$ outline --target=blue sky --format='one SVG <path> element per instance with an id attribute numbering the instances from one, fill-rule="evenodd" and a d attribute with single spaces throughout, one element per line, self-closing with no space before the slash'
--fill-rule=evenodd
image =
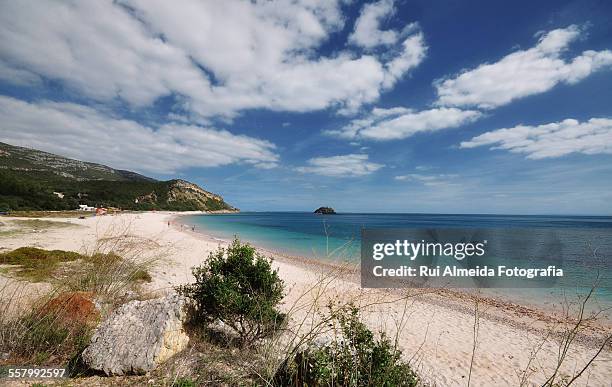
<path id="1" fill-rule="evenodd" d="M 498 2 L 484 1 L 302 1 L 250 2 L 122 0 L 91 2 L 18 1 L 0 4 L 0 141 L 139 172 L 161 179 L 183 177 L 225 197 L 227 201 L 245 210 L 309 210 L 328 204 L 340 211 L 363 212 L 505 213 L 612 215 L 612 4 L 601 1 Z"/>

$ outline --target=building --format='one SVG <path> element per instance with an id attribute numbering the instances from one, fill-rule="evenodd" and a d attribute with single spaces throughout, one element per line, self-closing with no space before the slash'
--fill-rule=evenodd
<path id="1" fill-rule="evenodd" d="M 80 203 L 79 208 L 77 208 L 77 211 L 84 211 L 91 212 L 95 211 L 95 208 L 93 207 L 88 206 Z"/>

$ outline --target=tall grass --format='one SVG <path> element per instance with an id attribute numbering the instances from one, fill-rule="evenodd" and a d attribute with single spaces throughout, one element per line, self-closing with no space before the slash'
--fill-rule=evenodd
<path id="1" fill-rule="evenodd" d="M 12 260 L 4 262 L 15 266 L 6 273 L 16 279 L 4 276 L 0 282 L 0 354 L 6 363 L 30 365 L 62 364 L 79 355 L 89 339 L 93 326 L 92 321 L 83 321 L 66 314 L 68 305 L 57 305 L 58 297 L 73 292 L 84 292 L 98 305 L 102 305 L 102 316 L 108 313 L 117 305 L 130 299 L 141 297 L 142 284 L 151 280 L 149 271 L 160 256 L 145 256 L 144 251 L 151 246 L 130 236 L 128 228 L 115 229 L 105 231 L 89 248 L 84 247 L 85 254 L 27 248 L 21 249 L 17 254 L 5 253 Z M 37 284 L 26 281 L 34 279 L 47 282 Z M 44 290 L 36 296 L 31 295 L 35 289 Z"/>
<path id="2" fill-rule="evenodd" d="M 25 295 L 29 290 L 26 284 L 12 282 L 4 285 L 0 290 L 0 353 L 4 354 L 5 362 L 9 364 L 34 365 L 63 365 L 79 354 L 88 342 L 92 327 L 87 321 L 71 319 L 62 309 L 61 305 L 56 308 L 48 308 L 49 303 L 59 294 L 54 290 L 30 302 L 27 310 L 17 303 L 28 299 Z"/>

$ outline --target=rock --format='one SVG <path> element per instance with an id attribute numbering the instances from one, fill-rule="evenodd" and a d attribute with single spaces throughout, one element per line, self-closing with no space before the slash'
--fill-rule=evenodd
<path id="1" fill-rule="evenodd" d="M 335 210 L 333 208 L 329 207 L 320 207 L 313 212 L 316 214 L 336 214 Z"/>
<path id="2" fill-rule="evenodd" d="M 176 294 L 172 294 L 161 298 L 143 301 L 132 301 L 122 306 L 112 313 L 98 328 L 94 334 L 89 345 L 82 354 L 82 358 L 85 364 L 93 370 L 102 371 L 107 375 L 142 374 L 152 370 L 172 356 L 186 348 L 189 340 L 183 329 L 185 299 Z"/>

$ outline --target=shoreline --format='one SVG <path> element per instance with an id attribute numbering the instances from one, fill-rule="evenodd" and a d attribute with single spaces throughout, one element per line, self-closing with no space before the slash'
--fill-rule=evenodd
<path id="1" fill-rule="evenodd" d="M 526 305 L 519 302 L 496 298 L 490 295 L 480 294 L 479 289 L 419 288 L 379 288 L 374 290 L 385 292 L 391 294 L 400 294 L 410 290 L 421 294 L 421 301 L 452 309 L 467 315 L 472 315 L 474 311 L 464 304 L 478 302 L 496 310 L 483 312 L 483 317 L 539 334 L 545 334 L 544 328 L 535 326 L 532 322 L 528 323 L 520 321 L 526 317 L 545 324 L 560 324 L 568 321 L 558 315 L 559 311 L 551 306 L 548 310 L 541 306 L 530 304 Z M 339 272 L 342 280 L 350 282 L 360 287 L 360 280 L 359 263 L 325 261 L 312 257 L 307 257 L 285 253 L 244 240 L 257 249 L 260 253 L 273 259 L 311 271 Z M 187 214 L 178 214 L 171 217 L 170 222 L 177 231 L 191 235 L 206 241 L 227 244 L 232 241 L 223 238 L 219 238 L 209 233 L 200 225 L 198 230 L 192 231 L 186 222 L 183 229 L 178 221 L 183 217 L 197 214 L 191 213 Z M 593 348 L 597 346 L 597 339 L 599 335 L 593 336 L 593 333 L 604 333 L 612 330 L 612 318 L 607 317 L 602 321 L 588 325 L 589 333 L 582 333 L 577 336 L 577 340 L 582 344 Z M 205 212 L 198 215 L 206 215 Z"/>
<path id="2" fill-rule="evenodd" d="M 530 383 L 541 385 L 554 368 L 559 348 L 559 339 L 541 334 L 549 327 L 554 327 L 556 323 L 543 321 L 528 309 L 521 306 L 500 305 L 480 298 L 476 299 L 480 306 L 476 323 L 474 313 L 475 298 L 445 291 L 436 293 L 403 289 L 388 291 L 380 289 L 361 289 L 354 266 L 350 267 L 316 262 L 310 259 L 288 257 L 272 253 L 273 265 L 285 283 L 286 293 L 280 309 L 291 311 L 292 321 L 303 321 L 309 324 L 314 321 L 305 309 L 315 301 L 320 309 L 332 302 L 356 302 L 362 313 L 363 321 L 375 332 L 384 331 L 391 337 L 396 337 L 406 359 L 410 359 L 419 375 L 434 385 L 464 385 L 469 371 L 475 385 L 519 385 L 517 374 L 536 363 L 539 370 L 530 377 Z M 86 252 L 100 240 L 113 235 L 122 235 L 129 238 L 132 243 L 139 243 L 143 259 L 160 257 L 150 272 L 152 280 L 144 289 L 148 295 L 155 297 L 171 291 L 175 286 L 192 282 L 191 268 L 200 265 L 213 251 L 226 243 L 200 231 L 192 232 L 191 228 L 180 230 L 180 217 L 188 214 L 173 212 L 144 212 L 78 219 L 52 218 L 53 221 L 74 223 L 79 227 L 47 229 L 41 232 L 28 231 L 17 235 L 0 238 L 0 248 L 9 249 L 26 246 L 82 252 Z M 585 328 L 585 334 L 575 341 L 568 355 L 572 360 L 563 366 L 563 372 L 571 375 L 573 369 L 587 363 L 594 352 L 598 337 L 611 331 L 610 327 L 595 325 Z M 604 385 L 612 378 L 612 370 L 605 361 L 612 361 L 612 349 L 608 344 L 597 363 L 590 367 L 589 384 Z M 478 337 L 474 336 L 475 322 L 479 328 Z M 265 256 L 270 252 L 258 248 Z M 471 362 L 476 340 L 478 344 Z M 174 227 L 167 226 L 174 218 Z M 327 281 L 321 286 L 321 277 Z"/>

